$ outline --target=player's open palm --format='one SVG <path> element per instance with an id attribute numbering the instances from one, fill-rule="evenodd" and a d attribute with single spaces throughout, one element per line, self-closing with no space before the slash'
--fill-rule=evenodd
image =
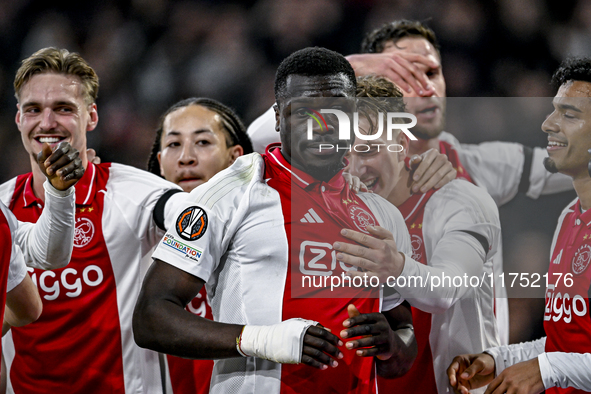
<path id="1" fill-rule="evenodd" d="M 37 162 L 40 168 L 54 187 L 59 190 L 65 190 L 76 183 L 84 175 L 84 168 L 79 157 L 79 152 L 67 142 L 61 142 L 52 150 L 49 144 L 45 143 L 42 145 L 42 149 L 37 155 Z"/>
<path id="2" fill-rule="evenodd" d="M 342 359 L 343 355 L 337 346 L 342 346 L 343 344 L 341 340 L 325 328 L 321 326 L 310 326 L 307 330 L 305 335 L 303 344 L 301 362 L 316 368 L 323 370 L 328 368 L 328 366 L 337 367 L 338 365 L 337 359 Z"/>
<path id="3" fill-rule="evenodd" d="M 355 276 L 362 276 L 366 275 L 370 277 L 374 276 L 378 278 L 381 283 L 386 283 L 389 276 L 399 276 L 404 266 L 404 256 L 398 251 L 396 243 L 391 232 L 384 228 L 379 226 L 367 226 L 370 235 L 350 229 L 344 229 L 340 232 L 343 236 L 357 243 L 353 244 L 342 242 L 335 242 L 332 247 L 338 252 L 336 258 L 344 263 L 360 268 L 364 272 L 354 271 L 348 271 L 346 275 Z"/>

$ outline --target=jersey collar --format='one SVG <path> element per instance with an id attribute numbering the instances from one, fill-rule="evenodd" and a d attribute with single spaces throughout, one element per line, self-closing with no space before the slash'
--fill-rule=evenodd
<path id="1" fill-rule="evenodd" d="M 574 211 L 577 218 L 580 218 L 581 222 L 585 223 L 586 227 L 591 227 L 591 209 L 589 209 L 582 213 L 582 209 L 580 199 L 579 199 L 575 207 Z"/>
<path id="2" fill-rule="evenodd" d="M 75 184 L 76 194 L 76 205 L 88 205 L 92 203 L 96 192 L 96 166 L 89 162 L 86 170 L 82 178 Z M 24 200 L 24 206 L 27 207 L 34 205 L 43 205 L 43 201 L 34 194 L 32 185 L 33 179 L 33 173 L 30 173 L 28 178 L 25 183 L 23 196 Z"/>
<path id="3" fill-rule="evenodd" d="M 281 153 L 281 143 L 273 143 L 266 147 L 266 154 L 270 159 L 273 164 L 282 168 L 285 173 L 291 178 L 292 183 L 297 185 L 304 189 L 310 189 L 322 186 L 337 191 L 342 190 L 345 186 L 345 181 L 342 175 L 342 171 L 340 171 L 328 182 L 324 182 L 316 179 L 310 175 L 290 165 Z"/>

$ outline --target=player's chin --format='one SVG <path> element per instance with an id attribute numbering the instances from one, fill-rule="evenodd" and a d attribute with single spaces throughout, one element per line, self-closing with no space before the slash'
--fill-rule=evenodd
<path id="1" fill-rule="evenodd" d="M 332 177 L 339 171 L 343 168 L 342 162 L 340 161 L 332 161 L 328 162 L 324 161 L 318 161 L 314 162 L 310 161 L 307 162 L 305 168 L 307 173 L 317 179 L 324 179 L 328 176 Z"/>
<path id="2" fill-rule="evenodd" d="M 202 179 L 198 178 L 193 178 L 195 179 L 186 179 L 180 180 L 176 182 L 185 192 L 191 192 L 193 189 L 202 184 L 206 182 Z"/>

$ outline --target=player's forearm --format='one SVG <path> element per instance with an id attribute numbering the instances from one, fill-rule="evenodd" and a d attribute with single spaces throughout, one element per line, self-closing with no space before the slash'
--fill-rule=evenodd
<path id="1" fill-rule="evenodd" d="M 40 316 L 43 309 L 43 305 L 36 286 L 35 285 L 28 274 L 26 274 L 20 284 L 15 287 L 6 293 L 6 304 L 4 316 L 4 322 L 15 327 L 20 327 L 36 321 Z"/>
<path id="2" fill-rule="evenodd" d="M 515 364 L 532 359 L 545 351 L 545 347 L 546 337 L 544 337 L 535 341 L 525 342 L 517 344 L 513 344 L 486 349 L 484 352 L 489 354 L 495 359 L 495 375 L 499 375 L 503 370 Z"/>
<path id="3" fill-rule="evenodd" d="M 443 313 L 448 309 L 458 300 L 465 296 L 471 288 L 468 279 L 472 277 L 482 278 L 484 273 L 483 268 L 485 257 L 483 248 L 473 236 L 460 231 L 456 231 L 448 234 L 438 242 L 429 265 L 425 265 L 406 256 L 404 269 L 395 284 L 394 288 L 415 307 L 429 313 Z M 459 278 L 462 282 L 461 286 L 454 285 Z M 400 277 L 404 277 L 404 281 L 400 281 Z"/>
<path id="4" fill-rule="evenodd" d="M 387 378 L 394 378 L 404 375 L 411 367 L 417 355 L 417 347 L 416 340 L 414 336 L 414 329 L 411 327 L 398 329 L 391 332 L 395 350 L 393 355 L 387 360 L 382 360 L 376 358 L 377 375 Z"/>
<path id="5" fill-rule="evenodd" d="M 168 300 L 151 300 L 144 302 L 138 302 L 133 317 L 133 330 L 136 343 L 141 347 L 164 353 L 187 358 L 198 359 L 213 359 L 241 357 L 236 348 L 236 338 L 240 336 L 243 326 L 216 322 L 197 316 L 185 310 L 182 306 Z"/>
<path id="6" fill-rule="evenodd" d="M 558 387 L 562 388 L 573 387 L 580 390 L 591 391 L 591 374 L 588 373 L 591 369 L 591 354 L 587 353 L 576 353 L 550 352 L 540 354 L 538 357 L 540 369 L 545 388 Z"/>
<path id="7" fill-rule="evenodd" d="M 63 192 L 53 189 L 46 181 L 45 206 L 43 212 L 36 224 L 20 223 L 17 231 L 16 240 L 23 251 L 27 266 L 43 269 L 55 269 L 64 267 L 69 263 L 73 247 L 75 211 L 75 196 L 73 187 Z"/>

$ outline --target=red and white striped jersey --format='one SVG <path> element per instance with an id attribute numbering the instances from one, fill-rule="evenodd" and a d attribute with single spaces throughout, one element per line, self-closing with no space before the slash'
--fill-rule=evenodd
<path id="1" fill-rule="evenodd" d="M 57 393 L 62 392 L 91 393 L 161 393 L 163 389 L 157 353 L 139 348 L 134 341 L 132 331 L 132 313 L 144 275 L 151 260 L 144 257 L 164 234 L 155 223 L 154 215 L 165 215 L 155 208 L 160 198 L 167 190 L 179 188 L 175 185 L 149 173 L 124 165 L 104 163 L 99 165 L 89 164 L 83 177 L 76 185 L 76 201 L 74 247 L 72 258 L 67 267 L 50 271 L 28 268 L 32 278 L 37 285 L 43 302 L 43 313 L 37 321 L 27 326 L 13 330 L 4 339 L 5 355 L 9 372 L 9 392 Z M 7 197 L 10 209 L 20 221 L 36 222 L 43 209 L 42 201 L 34 196 L 32 185 L 32 174 L 24 174 L 0 186 L 0 196 Z"/>
<path id="2" fill-rule="evenodd" d="M 535 341 L 487 349 L 487 353 L 491 354 L 495 359 L 496 374 L 500 373 L 506 368 L 518 363 L 537 357 L 546 393 L 578 393 L 591 392 L 591 309 L 591 267 L 591 210 L 582 212 L 578 197 L 562 211 L 553 239 L 548 272 L 542 280 L 546 281 L 544 328 L 547 336 Z"/>
<path id="3" fill-rule="evenodd" d="M 340 173 L 328 182 L 321 182 L 291 167 L 281 154 L 279 148 L 271 148 L 264 157 L 256 153 L 240 157 L 234 164 L 191 192 L 185 206 L 175 216 L 177 227 L 167 232 L 153 256 L 206 281 L 207 290 L 215 321 L 239 324 L 270 325 L 294 317 L 315 320 L 339 334 L 343 322 L 347 317 L 347 304 L 354 303 L 362 313 L 390 310 L 401 302 L 399 294 L 382 302 L 381 292 L 355 288 L 339 294 L 342 298 L 335 298 L 330 288 L 302 285 L 306 276 L 317 283 L 324 278 L 339 275 L 352 268 L 336 260 L 332 244 L 336 241 L 348 241 L 339 234 L 342 227 L 363 230 L 369 224 L 378 224 L 392 231 L 399 249 L 411 253 L 410 240 L 402 217 L 396 208 L 377 195 L 367 193 L 355 194 L 348 189 Z M 321 371 L 305 365 L 283 365 L 253 357 L 216 360 L 211 385 L 211 393 L 307 393 L 311 392 L 376 393 L 375 368 L 373 359 L 357 357 L 354 352 L 343 348 L 344 357 L 337 368 Z"/>
<path id="4" fill-rule="evenodd" d="M 591 353 L 591 266 L 591 210 L 582 212 L 580 201 L 577 199 L 564 211 L 559 220 L 559 226 L 554 236 L 548 273 L 545 301 L 544 327 L 547 337 L 545 345 L 545 352 L 584 353 Z M 548 387 L 546 393 L 581 393 L 585 391 L 572 388 Z"/>

